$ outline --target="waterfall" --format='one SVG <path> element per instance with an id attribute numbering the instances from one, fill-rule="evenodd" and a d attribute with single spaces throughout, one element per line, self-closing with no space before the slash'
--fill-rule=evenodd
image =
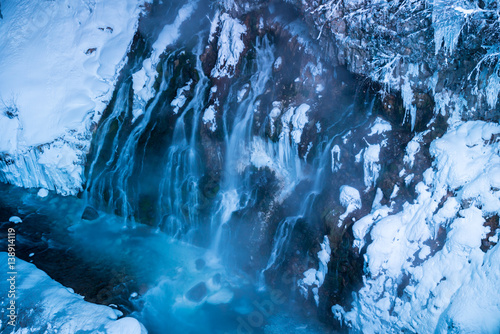
<path id="1" fill-rule="evenodd" d="M 324 148 L 322 148 L 321 153 L 313 162 L 315 172 L 312 185 L 305 197 L 305 199 L 299 207 L 295 215 L 286 217 L 280 221 L 280 222 L 273 238 L 273 244 L 271 253 L 266 266 L 260 273 L 259 281 L 260 289 L 263 289 L 265 282 L 264 273 L 274 267 L 278 267 L 283 262 L 285 253 L 287 249 L 293 230 L 298 220 L 302 219 L 306 219 L 311 216 L 312 211 L 315 199 L 320 195 L 323 189 L 325 172 L 329 170 L 329 163 L 331 162 L 330 149 L 333 139 L 323 144 Z"/>
<path id="2" fill-rule="evenodd" d="M 186 123 L 187 111 L 180 115 L 176 122 L 173 134 L 172 142 L 168 148 L 166 163 L 160 183 L 160 194 L 157 206 L 159 213 L 161 229 L 174 236 L 180 236 L 200 226 L 198 211 L 199 201 L 200 201 L 198 187 L 203 168 L 201 158 L 196 148 L 198 136 L 198 126 L 205 101 L 204 100 L 208 87 L 208 79 L 203 73 L 199 55 L 202 49 L 200 43 L 196 59 L 196 71 L 201 77 L 195 87 L 194 96 L 185 109 L 193 111 L 191 131 L 189 132 Z"/>
<path id="3" fill-rule="evenodd" d="M 168 89 L 170 80 L 174 75 L 171 66 L 164 66 L 161 83 L 158 91 L 154 98 L 147 106 L 144 114 L 133 123 L 129 95 L 131 91 L 131 85 L 130 78 L 125 79 L 118 91 L 111 114 L 107 117 L 97 132 L 94 140 L 96 149 L 89 172 L 87 189 L 89 201 L 98 205 L 103 203 L 125 218 L 125 222 L 129 222 L 134 213 L 133 203 L 136 198 L 129 198 L 137 195 L 133 188 L 131 177 L 137 169 L 142 170 L 144 162 L 144 153 L 140 154 L 140 149 L 145 150 L 154 127 L 150 122 L 152 115 L 158 104 L 163 93 Z M 166 57 L 165 64 L 172 60 L 172 53 Z M 145 140 L 145 144 L 141 149 L 138 145 L 141 139 Z M 113 140 L 108 140 L 111 135 Z"/>
<path id="4" fill-rule="evenodd" d="M 253 74 L 250 80 L 250 91 L 246 98 L 239 104 L 232 122 L 230 120 L 229 108 L 227 104 L 224 109 L 223 119 L 224 129 L 224 137 L 226 149 L 226 159 L 224 169 L 224 177 L 219 195 L 217 208 L 211 220 L 211 224 L 214 235 L 211 249 L 217 254 L 222 241 L 222 231 L 231 218 L 232 213 L 245 207 L 246 203 L 243 198 L 249 198 L 250 185 L 249 180 L 250 173 L 244 171 L 245 166 L 242 162 L 249 150 L 253 138 L 252 129 L 254 112 L 259 102 L 258 98 L 264 91 L 271 76 L 274 59 L 273 48 L 266 36 L 262 39 L 258 38 L 255 48 L 256 56 Z M 237 94 L 232 90 L 227 101 L 234 101 Z"/>
<path id="5" fill-rule="evenodd" d="M 88 167 L 86 194 L 89 205 L 112 212 L 124 218 L 124 226 L 131 226 L 136 221 L 147 224 L 177 239 L 208 248 L 207 256 L 216 261 L 229 259 L 237 245 L 227 246 L 243 236 L 239 218 L 256 230 L 262 228 L 263 234 L 253 236 L 258 248 L 266 242 L 271 246 L 249 251 L 249 257 L 261 251 L 268 254 L 268 259 L 259 259 L 255 264 L 262 277 L 266 271 L 278 269 L 285 259 L 296 223 L 301 220 L 313 222 L 315 218 L 313 210 L 316 199 L 323 192 L 325 170 L 331 162 L 331 148 L 334 138 L 348 128 L 356 113 L 355 104 L 346 107 L 322 133 L 308 134 L 303 141 L 302 133 L 309 121 L 307 114 L 317 102 L 316 97 L 285 100 L 282 95 L 282 88 L 275 85 L 276 52 L 272 35 L 256 36 L 241 60 L 237 75 L 233 78 L 211 78 L 206 75 L 210 70 L 206 63 L 208 30 L 195 36 L 189 43 L 178 36 L 179 42 L 168 44 L 165 50 L 147 50 L 147 43 L 129 61 L 130 65 L 122 76 L 111 102 L 94 136 Z M 216 126 L 208 128 L 202 121 L 205 111 L 213 102 L 213 96 L 217 96 L 221 114 L 212 120 Z M 144 65 L 148 63 L 155 54 L 155 66 L 149 66 L 154 75 L 146 77 L 147 85 L 141 85 Z M 262 189 L 270 189 L 272 181 L 277 184 L 264 205 L 259 204 Z M 296 197 L 303 199 L 298 206 L 287 204 Z M 215 184 L 206 194 L 206 180 Z M 210 159 L 222 162 L 216 166 L 209 165 Z M 259 185 L 254 181 L 261 176 L 263 180 Z"/>

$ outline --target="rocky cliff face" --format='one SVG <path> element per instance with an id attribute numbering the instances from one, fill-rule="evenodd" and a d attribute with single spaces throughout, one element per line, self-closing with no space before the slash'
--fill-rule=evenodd
<path id="1" fill-rule="evenodd" d="M 429 103 L 434 103 L 437 111 L 447 112 L 457 107 L 465 119 L 476 118 L 494 119 L 498 118 L 497 103 L 499 90 L 498 79 L 498 60 L 499 10 L 496 1 L 459 1 L 451 3 L 444 1 L 378 1 L 352 0 L 340 1 L 289 1 L 299 11 L 310 28 L 310 36 L 321 46 L 322 54 L 333 65 L 344 65 L 353 73 L 362 75 L 381 85 L 381 93 L 401 92 L 407 114 L 406 120 L 413 126 L 418 126 L 419 113 L 424 112 Z M 237 12 L 235 5 L 226 7 Z M 237 8 L 245 9 L 244 2 Z"/>
<path id="2" fill-rule="evenodd" d="M 451 258 L 446 259 L 457 242 L 468 251 L 460 256 L 468 258 L 480 248 L 488 254 L 484 260 L 484 268 L 491 266 L 489 255 L 493 257 L 497 226 L 489 227 L 498 214 L 497 208 L 484 210 L 484 202 L 476 202 L 487 227 L 477 226 L 478 239 L 467 246 L 452 237 L 460 230 L 460 217 L 466 217 L 470 202 L 461 195 L 454 181 L 448 184 L 439 175 L 446 170 L 460 170 L 459 162 L 445 161 L 435 148 L 442 145 L 437 139 L 448 131 L 448 139 L 457 134 L 470 135 L 468 128 L 481 125 L 464 125 L 454 132 L 463 121 L 480 120 L 497 121 L 499 116 L 498 5 L 495 1 L 359 1 L 290 1 L 292 10 L 299 11 L 302 22 L 307 25 L 308 42 L 315 46 L 319 57 L 325 64 L 346 67 L 349 72 L 359 75 L 376 95 L 374 113 L 380 115 L 382 119 L 366 118 L 371 122 L 367 126 L 354 127 L 345 135 L 332 143 L 332 176 L 326 177 L 327 187 L 318 205 L 322 213 L 316 230 L 309 225 L 300 225 L 285 267 L 291 272 L 304 270 L 304 277 L 298 284 L 312 304 L 317 303 L 320 318 L 330 322 L 328 314 L 331 306 L 338 303 L 350 310 L 349 292 L 365 285 L 356 296 L 350 313 L 338 305 L 331 308 L 337 318 L 358 330 L 386 331 L 398 317 L 404 318 L 394 327 L 410 331 L 432 331 L 436 328 L 494 331 L 498 324 L 486 320 L 484 326 L 461 318 L 462 311 L 444 312 L 440 321 L 416 304 L 434 303 L 438 315 L 445 305 L 451 305 L 450 293 L 458 291 L 466 296 L 474 287 L 465 283 L 445 284 L 432 289 L 424 287 L 430 282 L 418 271 L 433 262 L 449 267 L 450 271 L 437 274 L 441 280 L 455 276 Z M 278 17 L 280 2 L 255 3 L 237 2 L 223 5 L 235 18 L 253 11 L 269 13 L 266 17 L 281 29 L 285 27 Z M 391 273 L 391 263 L 397 260 L 382 249 L 384 242 L 390 242 L 390 238 L 409 240 L 407 263 Z M 429 187 L 431 196 L 439 204 L 433 214 L 423 217 L 424 201 L 425 187 Z M 444 210 L 438 211 L 448 197 L 456 198 L 460 205 L 443 221 Z M 325 259 L 325 244 L 321 239 L 321 231 L 328 234 L 331 251 Z M 424 228 L 416 236 L 417 225 L 430 220 L 436 222 L 428 231 Z M 346 195 L 341 191 L 346 183 L 362 192 Z M 415 223 L 402 237 L 387 231 L 391 226 L 400 231 Z M 495 135 L 483 133 L 484 142 L 496 143 Z M 383 120 L 391 122 L 385 131 L 381 125 Z M 364 262 L 364 284 L 359 280 Z M 447 188 L 448 194 L 437 191 L 441 187 Z M 301 240 L 307 240 L 305 248 L 300 248 Z M 386 251 L 393 252 L 396 246 L 392 245 Z M 278 282 L 279 274 L 270 278 Z M 472 305 L 469 310 L 473 314 L 476 309 Z M 299 256 L 305 251 L 308 259 Z"/>

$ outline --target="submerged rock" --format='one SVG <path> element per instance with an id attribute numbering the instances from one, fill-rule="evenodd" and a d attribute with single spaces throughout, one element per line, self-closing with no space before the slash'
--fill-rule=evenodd
<path id="1" fill-rule="evenodd" d="M 206 296 L 208 291 L 206 284 L 204 282 L 200 282 L 188 291 L 185 296 L 189 300 L 198 303 L 202 301 Z"/>
<path id="2" fill-rule="evenodd" d="M 206 263 L 205 260 L 201 259 L 197 259 L 195 262 L 196 270 L 201 270 L 205 267 Z"/>
<path id="3" fill-rule="evenodd" d="M 87 206 L 84 211 L 82 215 L 81 219 L 91 221 L 95 220 L 100 217 L 96 209 L 92 208 L 94 207 Z"/>

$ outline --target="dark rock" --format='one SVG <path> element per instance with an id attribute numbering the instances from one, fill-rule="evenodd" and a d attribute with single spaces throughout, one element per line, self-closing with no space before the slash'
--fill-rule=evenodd
<path id="1" fill-rule="evenodd" d="M 197 259 L 195 262 L 196 270 L 201 270 L 205 267 L 206 263 L 203 259 Z"/>
<path id="2" fill-rule="evenodd" d="M 92 208 L 94 207 L 87 206 L 84 211 L 82 215 L 81 219 L 85 220 L 92 221 L 100 217 L 96 209 Z"/>
<path id="3" fill-rule="evenodd" d="M 205 283 L 204 282 L 200 282 L 192 288 L 186 293 L 186 298 L 189 300 L 197 303 L 203 300 L 207 294 L 207 288 Z"/>
<path id="4" fill-rule="evenodd" d="M 214 284 L 219 285 L 221 282 L 222 277 L 220 273 L 218 273 L 213 276 L 212 280 Z"/>

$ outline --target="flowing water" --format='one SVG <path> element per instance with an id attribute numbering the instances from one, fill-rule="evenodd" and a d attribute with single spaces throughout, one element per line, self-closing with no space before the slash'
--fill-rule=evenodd
<path id="1" fill-rule="evenodd" d="M 112 100 L 94 134 L 86 171 L 86 187 L 81 198 L 64 198 L 52 194 L 43 200 L 32 192 L 2 185 L 0 196 L 3 211 L 2 221 L 8 220 L 8 215 L 20 212 L 26 217 L 21 230 L 21 257 L 33 252 L 32 261 L 64 285 L 70 286 L 93 302 L 113 304 L 140 320 L 153 333 L 199 333 L 321 333 L 332 332 L 312 319 L 304 319 L 305 312 L 296 312 L 301 305 L 289 290 L 278 290 L 282 298 L 277 301 L 271 296 L 278 291 L 266 287 L 266 272 L 280 272 L 280 267 L 287 259 L 287 253 L 299 220 L 313 226 L 319 224 L 314 204 L 324 190 L 326 174 L 332 170 L 331 154 L 333 139 L 344 133 L 347 126 L 353 127 L 356 111 L 353 104 L 339 114 L 325 131 L 310 143 L 306 154 L 301 154 L 296 131 L 289 126 L 301 107 L 286 107 L 281 116 L 262 116 L 263 104 L 270 103 L 282 94 L 274 84 L 273 68 L 277 60 L 276 36 L 261 34 L 252 41 L 239 74 L 227 89 L 224 100 L 217 101 L 223 113 L 218 116 L 218 130 L 212 133 L 203 121 L 204 113 L 211 103 L 214 83 L 204 70 L 202 61 L 208 37 L 206 13 L 213 16 L 213 10 L 206 4 L 190 2 L 196 9 L 191 19 L 181 27 L 179 40 L 168 45 L 157 66 L 152 98 L 140 104 L 134 86 L 134 76 L 153 52 L 152 47 L 161 27 L 174 24 L 183 1 L 162 5 L 163 14 L 154 15 L 142 39 L 137 39 L 118 83 Z M 100 217 L 92 222 L 81 220 L 81 214 L 88 205 L 100 211 Z M 188 90 L 181 108 L 173 101 L 184 87 Z M 79 262 L 86 271 L 73 271 L 68 263 Z M 29 235 L 43 235 L 43 243 L 30 239 Z M 50 261 L 53 256 L 66 259 L 55 264 Z M 109 282 L 107 286 L 94 285 L 95 280 Z M 286 288 L 294 287 L 299 272 Z"/>

